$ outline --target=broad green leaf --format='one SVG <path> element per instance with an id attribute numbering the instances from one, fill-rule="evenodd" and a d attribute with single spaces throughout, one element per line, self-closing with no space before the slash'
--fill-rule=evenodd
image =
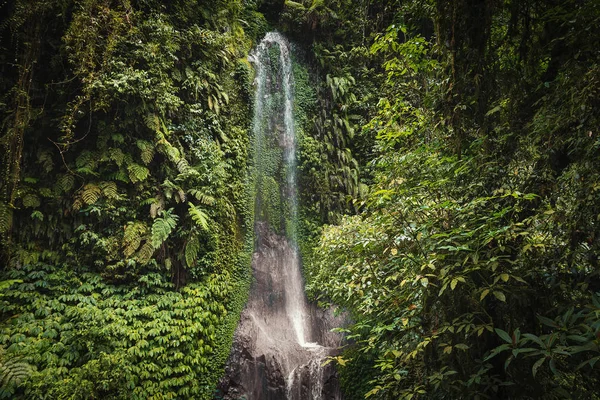
<path id="1" fill-rule="evenodd" d="M 533 334 L 527 333 L 523 334 L 524 337 L 534 342 L 543 348 L 546 347 L 542 340 L 537 336 Z"/>
<path id="2" fill-rule="evenodd" d="M 508 343 L 512 345 L 513 341 L 509 334 L 505 331 L 501 329 L 497 328 L 495 328 L 495 332 L 504 340 Z"/>
<path id="3" fill-rule="evenodd" d="M 491 291 L 488 289 L 484 289 L 481 294 L 480 299 L 481 302 L 489 293 Z"/>
<path id="4" fill-rule="evenodd" d="M 540 367 L 544 362 L 546 358 L 544 357 L 542 357 L 533 365 L 532 370 L 533 376 L 535 379 L 538 370 Z"/>
<path id="5" fill-rule="evenodd" d="M 503 302 L 506 302 L 506 298 L 503 292 L 499 291 L 494 291 L 493 294 L 497 299 Z"/>

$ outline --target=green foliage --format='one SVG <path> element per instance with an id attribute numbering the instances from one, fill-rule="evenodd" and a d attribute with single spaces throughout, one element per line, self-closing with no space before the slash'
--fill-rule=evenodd
<path id="1" fill-rule="evenodd" d="M 200 249 L 200 245 L 197 235 L 192 235 L 186 244 L 185 251 L 185 259 L 187 267 L 189 268 L 193 267 L 197 258 Z"/>
<path id="2" fill-rule="evenodd" d="M 158 212 L 161 217 L 156 218 L 152 226 L 152 234 L 151 238 L 152 246 L 156 249 L 160 247 L 167 239 L 176 226 L 179 218 L 178 216 L 172 214 L 172 209 L 168 210 Z"/>
<path id="3" fill-rule="evenodd" d="M 377 115 L 364 125 L 362 134 L 376 138 L 369 164 L 372 173 L 368 197 L 356 200 L 360 214 L 343 217 L 337 226 L 327 226 L 306 270 L 313 296 L 347 307 L 354 322 L 347 330 L 356 347 L 338 359 L 344 382 L 351 396 L 388 399 L 495 398 L 599 398 L 594 388 L 598 385 L 598 237 L 597 216 L 600 208 L 595 195 L 599 162 L 596 143 L 598 80 L 591 77 L 597 72 L 598 52 L 591 47 L 599 39 L 586 26 L 600 17 L 600 9 L 592 2 L 555 4 L 536 2 L 473 5 L 464 1 L 443 2 L 407 2 L 394 8 L 396 20 L 372 38 L 371 57 L 379 62 L 385 80 L 378 93 Z M 306 142 L 307 160 L 318 164 L 319 143 Z M 327 66 L 330 48 L 321 53 Z"/>
<path id="4" fill-rule="evenodd" d="M 228 274 L 212 275 L 177 292 L 170 283 L 156 273 L 139 276 L 136 286 L 110 286 L 93 274 L 78 275 L 71 271 L 45 265 L 39 265 L 10 273 L 12 278 L 20 278 L 23 282 L 6 291 L 2 301 L 5 315 L 12 315 L 10 323 L 4 324 L 0 340 L 7 350 L 2 357 L 3 384 L 9 379 L 15 381 L 27 377 L 27 396 L 37 398 L 62 398 L 66 396 L 83 399 L 94 398 L 149 398 L 153 396 L 167 396 L 189 398 L 211 398 L 211 386 L 221 373 L 223 357 L 216 352 L 226 350 L 231 337 L 220 336 L 229 312 L 223 304 L 230 304 L 237 293 Z M 39 368 L 35 371 L 22 361 L 23 356 Z M 14 353 L 14 357 L 6 359 L 8 352 Z M 24 392 L 17 390 L 14 396 L 19 396 Z M 87 354 L 83 360 L 79 354 Z M 233 329 L 228 321 L 228 329 Z"/>
<path id="5" fill-rule="evenodd" d="M 2 275 L 24 274 L 18 290 L 10 288 L 3 299 L 1 343 L 5 344 L 7 360 L 24 360 L 38 370 L 2 395 L 16 398 L 208 398 L 222 371 L 248 284 L 249 259 L 246 234 L 253 228 L 253 205 L 246 196 L 250 111 L 251 70 L 244 60 L 257 33 L 267 25 L 254 5 L 235 0 L 197 4 L 193 1 L 131 3 L 92 1 L 17 1 L 3 6 L 0 94 L 2 165 L 0 180 L 0 220 Z"/>
<path id="6" fill-rule="evenodd" d="M 0 233 L 4 234 L 5 233 L 9 231 L 12 225 L 12 212 L 9 207 L 9 206 L 2 202 L 0 202 Z"/>
<path id="7" fill-rule="evenodd" d="M 147 227 L 143 224 L 139 222 L 129 222 L 125 228 L 123 240 L 123 253 L 126 258 L 131 257 L 138 249 L 144 236 L 147 231 Z"/>
<path id="8" fill-rule="evenodd" d="M 208 215 L 203 211 L 195 206 L 191 203 L 188 203 L 189 207 L 189 213 L 193 221 L 201 228 L 205 230 L 209 230 L 208 217 Z"/>

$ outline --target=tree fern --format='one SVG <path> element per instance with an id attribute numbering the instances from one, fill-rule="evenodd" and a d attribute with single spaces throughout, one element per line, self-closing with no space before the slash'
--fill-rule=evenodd
<path id="1" fill-rule="evenodd" d="M 185 261 L 188 268 L 190 268 L 195 264 L 200 247 L 200 243 L 198 239 L 197 235 L 193 234 L 189 239 L 186 244 L 185 249 Z"/>
<path id="2" fill-rule="evenodd" d="M 159 248 L 164 242 L 175 228 L 178 220 L 178 216 L 172 214 L 172 209 L 161 212 L 162 217 L 156 218 L 152 226 L 152 235 L 151 240 L 153 248 Z"/>
<path id="3" fill-rule="evenodd" d="M 198 226 L 207 231 L 208 231 L 209 227 L 208 222 L 209 216 L 202 210 L 193 205 L 191 202 L 188 202 L 189 208 L 189 214 L 192 219 Z"/>

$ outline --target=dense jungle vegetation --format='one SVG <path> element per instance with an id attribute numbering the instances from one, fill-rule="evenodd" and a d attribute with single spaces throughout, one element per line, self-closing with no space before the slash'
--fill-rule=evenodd
<path id="1" fill-rule="evenodd" d="M 283 31 L 295 44 L 296 114 L 299 136 L 300 225 L 298 233 L 309 295 L 325 304 L 333 303 L 349 313 L 348 345 L 336 359 L 346 399 L 599 399 L 600 343 L 600 2 L 593 0 L 173 0 L 17 0 L 0 2 L 0 190 L 0 398 L 57 399 L 211 399 L 227 358 L 233 333 L 249 287 L 254 217 L 253 161 L 250 153 L 254 71 L 246 56 L 269 29 Z"/>

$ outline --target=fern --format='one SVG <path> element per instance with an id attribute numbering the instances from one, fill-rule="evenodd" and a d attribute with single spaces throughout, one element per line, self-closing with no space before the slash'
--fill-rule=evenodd
<path id="1" fill-rule="evenodd" d="M 195 264 L 200 247 L 200 243 L 196 235 L 192 235 L 186 244 L 185 249 L 185 259 L 187 267 L 190 268 Z"/>
<path id="2" fill-rule="evenodd" d="M 34 369 L 31 365 L 24 361 L 22 357 L 18 357 L 6 358 L 4 349 L 0 347 L 0 386 L 4 388 L 10 386 L 18 386 L 33 373 Z"/>
<path id="3" fill-rule="evenodd" d="M 60 193 L 66 193 L 70 191 L 73 187 L 75 182 L 75 179 L 73 175 L 69 174 L 62 174 L 57 180 L 56 184 L 56 188 L 59 192 Z"/>
<path id="4" fill-rule="evenodd" d="M 148 128 L 155 132 L 159 132 L 161 128 L 161 122 L 159 117 L 155 114 L 147 114 L 144 118 L 145 123 Z"/>
<path id="5" fill-rule="evenodd" d="M 180 150 L 176 147 L 172 146 L 171 144 L 167 142 L 168 144 L 169 145 L 165 146 L 167 156 L 173 161 L 178 163 L 186 159 L 182 159 Z M 186 163 L 187 165 L 187 160 Z"/>
<path id="6" fill-rule="evenodd" d="M 161 211 L 162 217 L 156 218 L 152 226 L 152 235 L 151 239 L 152 245 L 155 249 L 160 247 L 168 237 L 177 225 L 178 217 L 177 215 L 172 215 L 172 209 L 165 211 Z"/>
<path id="7" fill-rule="evenodd" d="M 97 185 L 93 183 L 90 183 L 85 185 L 80 194 L 80 196 L 84 203 L 88 205 L 94 204 L 98 200 L 102 194 L 101 188 Z"/>
<path id="8" fill-rule="evenodd" d="M 85 150 L 77 157 L 76 162 L 77 169 L 93 171 L 97 168 L 97 162 L 100 158 L 98 154 Z"/>
<path id="9" fill-rule="evenodd" d="M 137 258 L 139 262 L 143 265 L 148 263 L 151 259 L 156 249 L 155 249 L 152 244 L 148 239 L 140 249 L 137 255 Z"/>
<path id="10" fill-rule="evenodd" d="M 147 141 L 142 140 L 138 140 L 137 142 L 137 146 L 141 151 L 141 158 L 142 160 L 146 165 L 150 163 L 154 157 L 155 151 L 153 144 Z"/>
<path id="11" fill-rule="evenodd" d="M 111 174 L 106 175 L 106 177 L 114 181 L 119 181 L 125 183 L 130 183 L 129 179 L 128 174 L 123 171 L 122 169 Z"/>
<path id="12" fill-rule="evenodd" d="M 181 203 L 185 202 L 187 197 L 185 192 L 183 189 L 179 188 L 178 189 L 176 193 L 175 199 L 177 203 Z"/>
<path id="13" fill-rule="evenodd" d="M 207 195 L 201 191 L 197 189 L 191 189 L 187 191 L 195 198 L 203 204 L 206 205 L 211 206 L 215 204 L 215 198 L 211 196 Z"/>
<path id="14" fill-rule="evenodd" d="M 46 150 L 40 150 L 37 154 L 37 161 L 42 167 L 46 173 L 47 173 L 53 170 L 54 166 L 54 162 L 52 158 L 52 153 Z"/>
<path id="15" fill-rule="evenodd" d="M 132 182 L 135 183 L 144 181 L 149 175 L 150 173 L 149 169 L 145 167 L 138 164 L 133 163 L 128 166 L 129 177 Z"/>
<path id="16" fill-rule="evenodd" d="M 142 240 L 142 236 L 147 232 L 147 226 L 140 222 L 129 222 L 125 229 L 123 240 L 123 254 L 128 258 L 135 253 L 140 246 Z"/>
<path id="17" fill-rule="evenodd" d="M 40 203 L 40 198 L 34 194 L 30 193 L 29 193 L 24 196 L 22 200 L 23 204 L 24 207 L 29 208 L 36 208 L 40 206 L 41 202 Z"/>
<path id="18" fill-rule="evenodd" d="M 123 163 L 125 160 L 125 156 L 121 149 L 117 148 L 110 148 L 108 151 L 109 158 L 113 161 L 114 161 L 116 165 L 120 167 Z"/>
<path id="19" fill-rule="evenodd" d="M 82 200 L 78 197 L 74 200 L 72 207 L 72 208 L 74 211 L 78 211 L 82 208 L 83 204 Z"/>
<path id="20" fill-rule="evenodd" d="M 189 208 L 189 214 L 192 219 L 198 226 L 207 231 L 209 230 L 208 220 L 209 218 L 207 214 L 202 210 L 193 205 L 191 202 L 188 202 Z"/>
<path id="21" fill-rule="evenodd" d="M 190 168 L 189 164 L 185 158 L 181 158 L 176 162 L 176 166 L 179 172 L 179 173 L 183 174 L 187 172 Z"/>
<path id="22" fill-rule="evenodd" d="M 103 195 L 110 199 L 116 199 L 119 197 L 116 183 L 114 182 L 108 181 L 104 181 L 99 184 L 100 187 L 102 191 Z"/>

